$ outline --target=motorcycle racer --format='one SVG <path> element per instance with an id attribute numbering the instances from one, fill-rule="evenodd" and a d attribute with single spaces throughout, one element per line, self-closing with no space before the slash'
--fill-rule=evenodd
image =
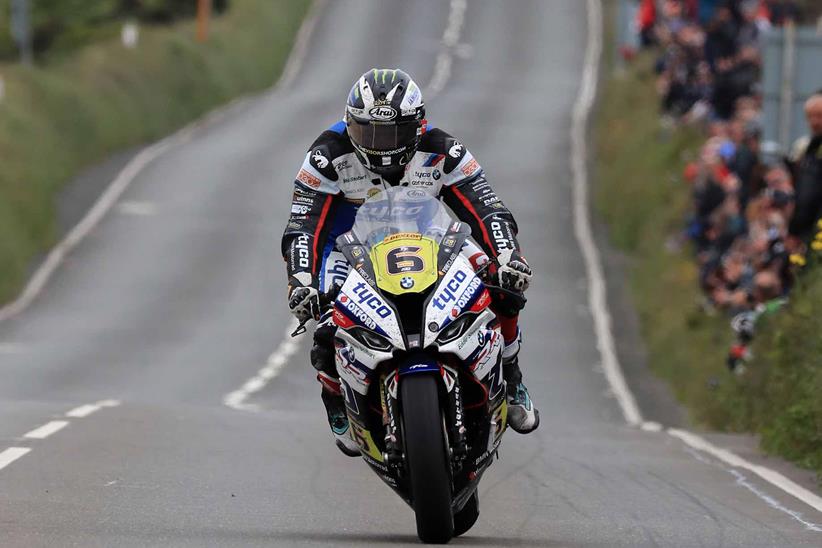
<path id="1" fill-rule="evenodd" d="M 398 69 L 372 69 L 361 76 L 354 84 L 348 96 L 344 119 L 323 132 L 312 144 L 295 179 L 290 216 L 282 240 L 282 253 L 287 264 L 289 308 L 300 321 L 311 317 L 319 321 L 310 358 L 322 385 L 322 398 L 337 445 L 346 455 L 359 456 L 359 449 L 349 434 L 349 426 L 334 360 L 334 335 L 336 328 L 328 314 L 321 318 L 319 295 L 344 280 L 348 267 L 342 255 L 334 248 L 336 238 L 351 229 L 358 207 L 379 190 L 401 185 L 422 190 L 440 199 L 464 222 L 470 226 L 473 237 L 485 253 L 500 266 L 489 269 L 501 287 L 521 295 L 527 290 L 532 274 L 517 241 L 517 225 L 511 213 L 491 188 L 479 164 L 461 142 L 427 123 L 421 91 L 408 74 Z M 507 385 L 508 423 L 516 432 L 529 433 L 539 426 L 539 415 L 523 382 L 518 360 L 521 336 L 518 324 L 519 305 L 516 299 L 496 298 L 492 308 L 500 319 L 504 341 L 503 368 Z"/>

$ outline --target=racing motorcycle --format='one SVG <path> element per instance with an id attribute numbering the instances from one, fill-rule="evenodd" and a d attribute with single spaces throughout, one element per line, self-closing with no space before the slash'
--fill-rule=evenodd
<path id="1" fill-rule="evenodd" d="M 477 484 L 497 453 L 506 425 L 505 385 L 502 373 L 502 338 L 498 319 L 490 309 L 492 291 L 506 291 L 484 282 L 463 251 L 471 228 L 454 220 L 440 201 L 421 190 L 400 187 L 382 191 L 365 201 L 358 210 L 352 230 L 337 238 L 337 247 L 347 260 L 351 270 L 335 294 L 322 300 L 333 309 L 333 320 L 336 325 L 335 357 L 353 438 L 360 447 L 362 457 L 377 475 L 415 510 L 418 537 L 424 542 L 444 542 L 469 530 L 479 516 Z"/>

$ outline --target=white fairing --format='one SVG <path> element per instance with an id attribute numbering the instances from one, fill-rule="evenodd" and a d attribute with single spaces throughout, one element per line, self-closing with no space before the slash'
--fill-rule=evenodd
<path id="1" fill-rule="evenodd" d="M 328 292 L 334 286 L 342 286 L 347 278 L 350 268 L 344 255 L 338 251 L 332 251 L 326 261 L 324 261 L 324 268 L 321 279 L 320 288 L 323 293 Z"/>
<path id="2" fill-rule="evenodd" d="M 462 308 L 458 304 L 472 298 L 482 286 L 481 282 L 475 274 L 471 264 L 463 255 L 459 255 L 446 273 L 435 290 L 434 294 L 427 307 L 424 324 L 424 348 L 434 343 L 441 330 L 462 312 Z M 430 328 L 434 325 L 438 326 L 435 332 Z"/>
<path id="3" fill-rule="evenodd" d="M 456 355 L 466 364 L 477 379 L 482 380 L 492 371 L 497 364 L 502 348 L 502 339 L 499 327 L 489 327 L 495 318 L 494 314 L 487 309 L 482 312 L 469 330 L 461 337 L 449 343 L 439 346 L 439 352 L 444 353 L 451 353 Z"/>
<path id="4" fill-rule="evenodd" d="M 491 374 L 498 371 L 503 344 L 499 324 L 487 304 L 490 299 L 468 260 L 463 256 L 458 256 L 436 288 L 427 306 L 424 324 L 424 348 L 437 345 L 440 353 L 456 355 L 479 381 Z M 368 393 L 371 373 L 381 362 L 391 359 L 394 349 L 406 349 L 395 312 L 356 270 L 351 270 L 337 299 L 336 308 L 345 310 L 349 318 L 356 318 L 355 324 L 378 333 L 384 333 L 393 346 L 389 351 L 382 351 L 366 346 L 344 329 L 338 329 L 336 336 L 336 366 L 341 379 L 353 390 L 364 395 Z M 473 319 L 462 335 L 445 344 L 437 344 L 437 338 L 452 322 L 464 317 Z M 491 396 L 495 395 L 502 386 L 501 375 L 491 385 Z M 465 311 L 471 311 L 469 316 L 464 315 Z"/>
<path id="5" fill-rule="evenodd" d="M 381 362 L 392 358 L 392 352 L 384 352 L 376 351 L 365 346 L 355 339 L 344 330 L 340 329 L 337 333 L 337 339 L 344 341 L 343 346 L 336 342 L 335 357 L 336 367 L 341 379 L 352 389 L 363 395 L 367 395 L 370 383 L 368 371 L 373 371 Z"/>
<path id="6" fill-rule="evenodd" d="M 338 296 L 337 301 L 358 316 L 368 318 L 370 322 L 366 321 L 366 326 L 373 329 L 372 325 L 378 326 L 386 334 L 388 339 L 398 348 L 403 349 L 405 346 L 396 315 L 391 306 L 365 280 L 356 270 L 351 270 L 350 274 L 346 280 Z"/>
<path id="7" fill-rule="evenodd" d="M 357 318 L 356 323 L 362 327 L 378 332 L 383 331 L 395 347 L 403 350 L 404 344 L 396 316 L 393 310 L 363 278 L 357 271 L 351 270 L 337 298 L 336 307 L 343 309 L 351 316 Z M 392 351 L 382 352 L 366 347 L 343 329 L 338 329 L 336 336 L 335 360 L 338 373 L 347 386 L 363 395 L 367 394 L 370 383 L 369 372 L 375 369 L 379 363 L 392 358 Z"/>

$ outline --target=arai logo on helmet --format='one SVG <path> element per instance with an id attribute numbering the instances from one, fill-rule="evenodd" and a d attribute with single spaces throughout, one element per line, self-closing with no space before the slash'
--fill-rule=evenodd
<path id="1" fill-rule="evenodd" d="M 397 115 L 397 111 L 393 107 L 385 105 L 380 106 L 375 106 L 369 110 L 369 115 L 376 120 L 385 121 L 394 119 Z"/>

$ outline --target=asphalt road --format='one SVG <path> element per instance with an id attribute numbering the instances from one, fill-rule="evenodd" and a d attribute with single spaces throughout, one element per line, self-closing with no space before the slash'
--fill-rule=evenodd
<path id="1" fill-rule="evenodd" d="M 303 339 L 295 358 L 252 400 L 259 412 L 236 411 L 223 405 L 222 398 L 254 375 L 280 341 L 287 321 L 279 239 L 287 214 L 292 178 L 314 136 L 338 119 L 353 78 L 372 66 L 401 66 L 423 84 L 431 80 L 449 10 L 448 1 L 369 1 L 333 0 L 321 14 L 300 71 L 290 87 L 257 98 L 173 148 L 144 169 L 102 224 L 68 258 L 41 296 L 27 311 L 0 325 L 0 450 L 13 446 L 32 450 L 0 471 L 0 546 L 220 546 L 391 545 L 417 542 L 412 512 L 359 461 L 342 456 L 331 443 Z M 572 234 L 568 128 L 579 85 L 586 39 L 585 3 L 577 0 L 511 2 L 469 1 L 449 80 L 428 106 L 430 121 L 460 137 L 474 153 L 519 221 L 525 250 L 537 274 L 524 318 L 526 344 L 522 357 L 528 385 L 541 408 L 542 426 L 530 437 L 507 434 L 497 461 L 481 486 L 481 520 L 457 545 L 598 546 L 820 546 L 822 536 L 801 523 L 822 520 L 813 510 L 766 483 L 715 463 L 668 436 L 627 427 L 602 375 L 587 302 L 584 265 Z M 78 419 L 63 415 L 79 405 L 111 399 L 122 402 Z M 23 435 L 55 419 L 69 423 L 41 440 Z"/>

